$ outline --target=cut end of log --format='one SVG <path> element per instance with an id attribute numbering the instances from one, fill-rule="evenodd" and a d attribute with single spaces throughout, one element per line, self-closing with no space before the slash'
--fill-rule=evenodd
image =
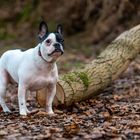
<path id="1" fill-rule="evenodd" d="M 64 104 L 64 92 L 62 86 L 58 83 L 57 82 L 56 95 L 54 99 L 53 104 L 54 106 L 58 106 L 60 104 Z M 45 88 L 43 89 L 38 91 L 36 97 L 38 102 L 41 107 L 45 107 L 46 105 L 46 99 L 47 89 Z"/>

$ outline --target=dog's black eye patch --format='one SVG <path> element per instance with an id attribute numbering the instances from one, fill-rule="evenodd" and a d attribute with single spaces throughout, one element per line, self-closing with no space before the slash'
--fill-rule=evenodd
<path id="1" fill-rule="evenodd" d="M 58 33 L 55 33 L 56 39 L 56 41 L 62 44 L 63 46 L 64 42 L 63 36 Z"/>

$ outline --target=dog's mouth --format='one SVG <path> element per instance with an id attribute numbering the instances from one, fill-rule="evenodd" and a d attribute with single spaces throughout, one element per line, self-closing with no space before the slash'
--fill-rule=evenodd
<path id="1" fill-rule="evenodd" d="M 49 56 L 53 56 L 54 55 L 59 56 L 63 54 L 65 52 L 59 49 L 55 49 L 54 51 L 47 55 Z"/>

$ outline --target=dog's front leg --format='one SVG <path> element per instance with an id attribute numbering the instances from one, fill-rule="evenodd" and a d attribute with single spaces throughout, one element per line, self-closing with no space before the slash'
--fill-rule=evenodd
<path id="1" fill-rule="evenodd" d="M 49 114 L 54 114 L 53 110 L 52 109 L 52 104 L 54 97 L 56 93 L 56 84 L 52 83 L 48 85 L 47 88 L 46 102 L 46 112 Z"/>
<path id="2" fill-rule="evenodd" d="M 27 110 L 26 103 L 26 98 L 25 100 L 26 96 L 25 98 L 26 90 L 26 89 L 24 85 L 20 85 L 19 83 L 18 92 L 18 97 L 19 107 L 20 115 L 27 115 L 27 113 L 26 108 Z"/>

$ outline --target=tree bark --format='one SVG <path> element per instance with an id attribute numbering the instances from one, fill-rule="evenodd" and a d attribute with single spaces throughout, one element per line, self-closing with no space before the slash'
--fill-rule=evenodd
<path id="1" fill-rule="evenodd" d="M 57 85 L 57 93 L 54 100 L 54 105 L 57 105 L 56 106 L 61 104 L 70 105 L 76 102 L 88 99 L 93 97 L 109 85 L 110 85 L 112 81 L 118 77 L 128 66 L 131 61 L 135 58 L 140 51 L 140 25 L 137 26 L 123 33 L 118 37 L 98 56 L 96 60 L 94 60 L 87 65 L 85 65 L 85 68 L 81 70 L 77 70 L 60 76 Z M 42 89 L 44 90 L 40 90 L 37 94 L 37 99 L 39 103 L 41 106 L 45 106 L 45 101 L 46 89 Z"/>

